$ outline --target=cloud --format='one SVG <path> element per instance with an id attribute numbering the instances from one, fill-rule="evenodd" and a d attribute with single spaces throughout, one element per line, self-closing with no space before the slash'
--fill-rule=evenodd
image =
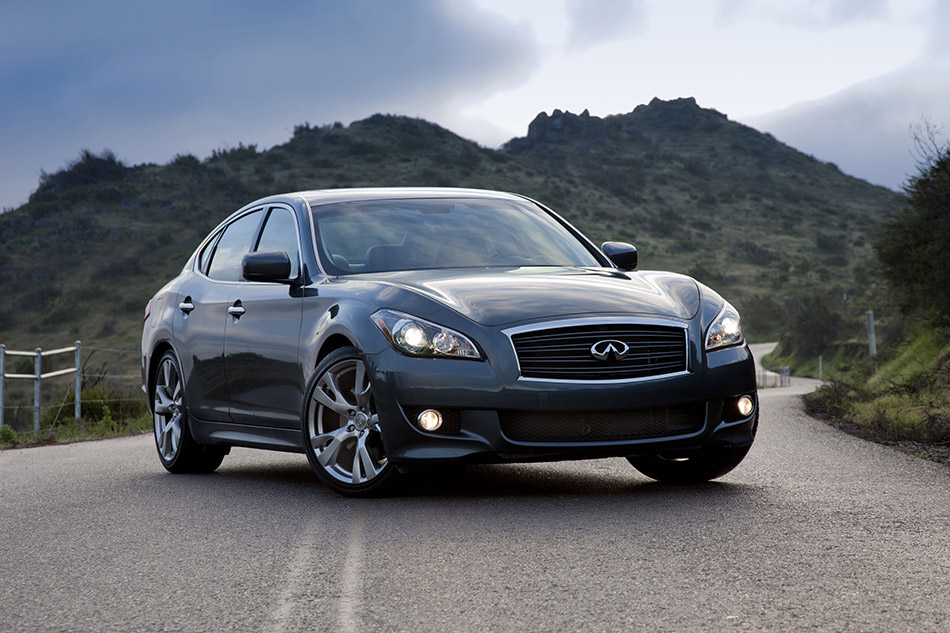
<path id="1" fill-rule="evenodd" d="M 771 0 L 717 0 L 716 5 L 717 17 L 723 22 L 730 23 L 745 19 L 763 19 L 783 24 L 790 24 L 809 29 L 824 29 L 835 28 L 854 23 L 887 18 L 889 13 L 887 0 L 784 0 L 778 3 Z"/>
<path id="2" fill-rule="evenodd" d="M 897 190 L 916 171 L 910 128 L 925 117 L 939 127 L 950 125 L 950 85 L 945 79 L 950 76 L 950 60 L 942 62 L 922 62 L 901 70 L 854 86 L 825 99 L 799 105 L 782 112 L 748 120 L 749 124 L 771 133 L 784 142 L 819 159 L 836 163 L 844 172 Z"/>
<path id="3" fill-rule="evenodd" d="M 636 35 L 641 35 L 646 31 L 647 9 L 643 0 L 568 0 L 566 7 L 570 23 L 570 31 L 568 37 L 568 48 L 579 51 L 583 51 L 599 44 Z"/>
<path id="4" fill-rule="evenodd" d="M 931 35 L 926 51 L 927 55 L 935 59 L 939 59 L 950 60 L 950 38 L 947 37 L 950 32 L 950 3 L 944 2 L 938 2 L 934 9 L 932 18 Z"/>
<path id="5" fill-rule="evenodd" d="M 950 6 L 945 1 L 906 7 L 912 20 L 929 26 L 921 40 L 923 44 L 916 59 L 898 69 L 839 91 L 825 98 L 796 105 L 786 110 L 746 120 L 749 124 L 772 133 L 781 140 L 820 159 L 836 163 L 844 172 L 898 190 L 916 171 L 911 128 L 925 119 L 946 130 L 950 125 L 950 49 L 946 35 L 950 30 Z M 826 7 L 826 15 L 837 14 L 839 19 L 865 19 L 879 18 L 887 13 L 887 7 L 879 7 L 869 13 L 856 2 L 839 2 L 840 7 Z"/>
<path id="6" fill-rule="evenodd" d="M 129 3 L 124 0 L 91 0 L 81 3 L 36 0 L 30 3 L 8 3 L 0 11 L 0 135 L 5 149 L 0 159 L 0 201 L 7 205 L 22 202 L 36 185 L 40 167 L 54 172 L 85 147 L 95 151 L 108 146 L 125 160 L 164 162 L 180 151 L 206 155 L 213 149 L 242 142 L 266 145 L 285 141 L 295 124 L 354 120 L 378 112 L 404 113 L 440 120 L 460 104 L 521 80 L 538 61 L 534 41 L 514 25 L 498 19 L 486 20 L 468 3 L 421 0 L 378 2 L 371 0 L 294 0 L 260 4 L 222 0 Z"/>

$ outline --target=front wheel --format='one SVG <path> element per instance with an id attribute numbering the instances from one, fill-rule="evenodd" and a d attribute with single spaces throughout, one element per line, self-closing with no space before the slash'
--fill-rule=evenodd
<path id="1" fill-rule="evenodd" d="M 317 476 L 334 491 L 345 496 L 371 496 L 378 495 L 389 489 L 398 474 L 396 468 L 388 461 L 383 446 L 371 383 L 363 358 L 355 347 L 344 347 L 332 352 L 322 360 L 308 386 L 302 424 L 303 442 L 308 459 Z"/>
<path id="2" fill-rule="evenodd" d="M 225 447 L 211 446 L 199 444 L 192 438 L 188 425 L 189 421 L 180 366 L 173 351 L 167 351 L 159 362 L 152 389 L 153 401 L 152 407 L 156 447 L 162 464 L 167 471 L 174 473 L 210 473 L 219 467 L 229 449 Z"/>
<path id="3" fill-rule="evenodd" d="M 664 483 L 701 483 L 723 476 L 735 468 L 749 452 L 751 445 L 742 447 L 713 445 L 704 447 L 687 456 L 662 454 L 639 456 L 628 456 L 627 459 L 641 474 Z"/>

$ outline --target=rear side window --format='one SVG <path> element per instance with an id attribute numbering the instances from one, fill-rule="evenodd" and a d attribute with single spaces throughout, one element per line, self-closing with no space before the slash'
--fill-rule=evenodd
<path id="1" fill-rule="evenodd" d="M 257 247 L 254 251 L 284 251 L 290 259 L 292 267 L 290 278 L 296 278 L 298 269 L 298 243 L 295 217 L 292 212 L 285 208 L 277 207 L 271 209 L 261 234 Z"/>
<path id="2" fill-rule="evenodd" d="M 206 274 L 209 261 L 217 240 L 219 234 L 215 234 L 212 238 L 208 240 L 207 244 L 202 248 L 197 257 L 196 266 L 199 271 Z"/>
<path id="3" fill-rule="evenodd" d="M 242 258 L 248 251 L 261 219 L 262 210 L 256 210 L 236 220 L 226 227 L 215 248 L 207 274 L 212 279 L 224 281 L 243 281 Z"/>

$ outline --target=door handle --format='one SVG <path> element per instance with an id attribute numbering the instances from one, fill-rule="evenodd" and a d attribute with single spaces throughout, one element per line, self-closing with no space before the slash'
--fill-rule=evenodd
<path id="1" fill-rule="evenodd" d="M 246 311 L 238 302 L 237 304 L 233 305 L 228 308 L 228 314 L 236 318 L 240 318 Z"/>
<path id="2" fill-rule="evenodd" d="M 191 301 L 191 297 L 186 297 L 186 299 L 179 303 L 179 308 L 183 313 L 188 314 L 195 309 L 195 304 Z"/>

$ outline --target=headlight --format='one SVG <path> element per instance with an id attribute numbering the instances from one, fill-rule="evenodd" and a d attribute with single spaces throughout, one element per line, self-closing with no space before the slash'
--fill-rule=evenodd
<path id="1" fill-rule="evenodd" d="M 725 304 L 711 324 L 708 329 L 705 341 L 705 349 L 709 351 L 743 343 L 743 338 L 739 314 L 729 303 Z"/>
<path id="2" fill-rule="evenodd" d="M 403 313 L 391 310 L 384 309 L 378 311 L 371 316 L 372 320 L 397 350 L 409 355 L 418 356 L 481 359 L 481 356 L 473 342 L 463 334 L 431 322 Z"/>

